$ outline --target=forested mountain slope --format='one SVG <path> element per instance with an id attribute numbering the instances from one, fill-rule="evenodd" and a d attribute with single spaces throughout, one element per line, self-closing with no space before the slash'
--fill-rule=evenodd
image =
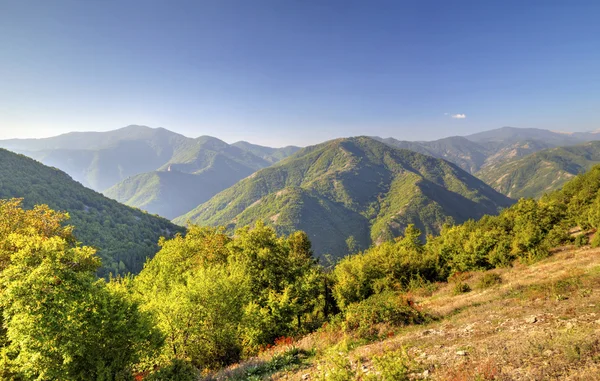
<path id="1" fill-rule="evenodd" d="M 317 254 L 344 255 L 350 250 L 365 248 L 374 243 L 390 239 L 400 234 L 408 224 L 414 223 L 426 234 L 437 232 L 446 221 L 460 222 L 487 214 L 495 214 L 501 208 L 509 205 L 513 202 L 451 163 L 407 150 L 397 149 L 367 137 L 334 140 L 304 149 L 287 159 L 271 167 L 261 170 L 222 192 L 189 213 L 173 220 L 181 225 L 189 221 L 200 224 L 225 225 L 231 228 L 248 224 L 256 220 L 264 220 L 272 224 L 283 234 L 302 229 L 308 233 Z"/>
<path id="2" fill-rule="evenodd" d="M 212 137 L 204 136 L 186 142 L 176 149 L 169 161 L 160 167 L 160 170 L 141 174 L 127 178 L 104 192 L 106 196 L 128 205 L 140 208 L 167 218 L 173 218 L 188 212 L 196 206 L 206 201 L 219 192 L 233 185 L 238 181 L 250 175 L 259 169 L 269 166 L 271 163 L 249 152 Z"/>
<path id="3" fill-rule="evenodd" d="M 503 194 L 516 199 L 523 197 L 539 198 L 545 194 L 560 188 L 570 179 L 576 175 L 585 172 L 600 162 L 600 141 L 594 141 L 575 146 L 551 148 L 517 159 L 484 168 L 475 175 Z"/>
<path id="4" fill-rule="evenodd" d="M 421 141 L 415 142 L 398 140 L 393 138 L 382 138 L 376 137 L 376 139 L 398 148 L 403 148 L 445 159 L 456 164 L 470 173 L 474 173 L 484 168 L 525 156 L 538 151 L 559 146 L 567 146 L 599 139 L 600 134 L 596 132 L 564 133 L 550 131 L 541 129 L 504 127 L 470 135 L 463 137 L 455 136 L 432 141 Z"/>
<path id="5" fill-rule="evenodd" d="M 0 148 L 0 198 L 23 198 L 24 207 L 30 208 L 37 204 L 46 204 L 54 209 L 68 212 L 71 218 L 69 223 L 75 227 L 75 236 L 85 244 L 98 247 L 103 264 L 99 274 L 103 276 L 111 272 L 116 273 L 139 272 L 147 258 L 152 257 L 158 250 L 158 241 L 161 236 L 169 237 L 183 230 L 165 219 L 150 215 L 138 210 L 123 205 L 81 185 L 60 170 L 46 166 L 27 157 Z"/>
<path id="6" fill-rule="evenodd" d="M 152 128 L 144 126 L 133 125 L 105 132 L 74 132 L 49 138 L 37 139 L 22 139 L 0 140 L 0 147 L 29 156 L 46 164 L 59 168 L 84 185 L 98 191 L 104 191 L 129 177 L 158 170 L 166 170 L 169 165 L 174 165 L 181 172 L 196 173 L 211 165 L 212 161 L 219 160 L 215 155 L 221 154 L 228 159 L 235 161 L 236 165 L 255 170 L 269 165 L 295 152 L 296 147 L 287 147 L 280 149 L 257 146 L 247 143 L 239 146 L 230 145 L 218 139 L 206 136 L 195 138 L 189 138 L 162 128 Z M 252 152 L 260 152 L 259 156 Z"/>

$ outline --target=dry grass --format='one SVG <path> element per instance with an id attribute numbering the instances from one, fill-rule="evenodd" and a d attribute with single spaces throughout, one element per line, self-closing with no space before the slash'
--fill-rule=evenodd
<path id="1" fill-rule="evenodd" d="M 427 379 L 452 381 L 473 380 L 600 380 L 600 249 L 564 250 L 543 261 L 531 266 L 517 264 L 509 269 L 492 270 L 501 277 L 501 283 L 482 288 L 478 286 L 485 273 L 470 273 L 465 281 L 473 290 L 464 294 L 454 295 L 452 283 L 442 285 L 433 293 L 414 294 L 420 306 L 427 312 L 439 317 L 437 321 L 421 326 L 412 326 L 399 329 L 394 336 L 379 342 L 361 345 L 342 333 L 328 330 L 307 336 L 295 344 L 299 347 L 317 354 L 310 364 L 299 370 L 278 373 L 265 379 L 316 380 L 319 373 L 316 364 L 322 364 L 332 350 L 343 351 L 356 370 L 356 375 L 347 379 L 368 380 L 367 374 L 374 375 L 373 358 L 382 354 L 405 349 L 413 364 L 409 375 L 411 379 Z"/>

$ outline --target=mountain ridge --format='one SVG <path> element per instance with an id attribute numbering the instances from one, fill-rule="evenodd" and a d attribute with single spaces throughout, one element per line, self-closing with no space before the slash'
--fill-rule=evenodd
<path id="1" fill-rule="evenodd" d="M 344 250 L 343 243 L 352 236 L 363 249 L 372 243 L 390 239 L 400 234 L 409 223 L 415 223 L 425 233 L 437 232 L 452 214 L 459 221 L 489 213 L 495 213 L 501 207 L 510 205 L 511 201 L 450 162 L 406 150 L 397 149 L 367 137 L 337 139 L 306 148 L 270 167 L 261 170 L 220 193 L 188 213 L 173 220 L 181 225 L 190 222 L 212 225 L 242 226 L 260 219 L 275 225 L 282 234 L 302 226 L 314 243 L 316 252 L 338 254 Z M 355 235 L 344 235 L 346 224 L 353 224 Z M 315 226 L 306 223 L 309 218 Z"/>

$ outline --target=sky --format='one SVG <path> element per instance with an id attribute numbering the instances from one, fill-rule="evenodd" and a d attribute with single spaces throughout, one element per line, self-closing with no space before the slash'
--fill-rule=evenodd
<path id="1" fill-rule="evenodd" d="M 586 131 L 600 129 L 600 1 L 420 1 L 234 0 L 72 0 L 0 0 L 0 138 L 47 137 L 71 131 L 106 131 L 132 124 L 166 128 L 189 136 L 212 135 L 229 142 L 244 140 L 271 146 L 307 145 L 338 137 L 358 135 L 376 135 L 407 140 L 429 140 L 507 126 L 540 128 L 564 131 Z"/>

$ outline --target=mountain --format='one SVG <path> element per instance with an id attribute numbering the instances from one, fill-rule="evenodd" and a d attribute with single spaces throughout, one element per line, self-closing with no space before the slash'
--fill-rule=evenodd
<path id="1" fill-rule="evenodd" d="M 281 148 L 274 148 L 257 145 L 244 141 L 239 141 L 231 145 L 241 148 L 246 151 L 250 152 L 259 157 L 271 163 L 275 163 L 295 153 L 302 148 L 295 146 L 288 146 Z"/>
<path id="2" fill-rule="evenodd" d="M 489 154 L 488 149 L 463 137 L 455 136 L 428 142 L 426 141 L 416 142 L 402 141 L 391 138 L 384 139 L 375 137 L 376 139 L 396 148 L 408 149 L 420 153 L 447 160 L 457 165 L 463 169 L 471 173 L 482 167 Z"/>
<path id="3" fill-rule="evenodd" d="M 523 197 L 529 197 L 538 198 L 549 192 L 561 188 L 565 182 L 577 175 L 587 171 L 595 165 L 600 163 L 600 141 L 596 141 L 574 146 L 553 148 L 540 151 L 524 157 L 484 168 L 475 175 L 498 191 L 510 197 L 517 199 Z"/>
<path id="4" fill-rule="evenodd" d="M 101 192 L 118 201 L 171 219 L 184 213 L 250 174 L 296 152 L 299 147 L 270 148 L 241 142 L 231 145 L 210 136 L 202 136 L 194 139 L 160 128 L 133 125 L 121 129 L 105 132 L 75 132 L 44 139 L 16 139 L 0 141 L 0 146 L 23 154 L 66 172 L 85 186 Z"/>
<path id="5" fill-rule="evenodd" d="M 24 207 L 30 208 L 37 204 L 46 204 L 54 209 L 68 212 L 71 218 L 68 223 L 75 226 L 75 236 L 85 244 L 97 247 L 103 262 L 99 275 L 105 276 L 110 272 L 116 273 L 139 272 L 146 260 L 154 255 L 158 250 L 158 241 L 161 236 L 169 237 L 178 232 L 184 232 L 181 228 L 166 220 L 123 205 L 81 185 L 62 171 L 44 165 L 28 157 L 5 150 L 0 148 L 0 198 L 23 198 Z"/>
<path id="6" fill-rule="evenodd" d="M 396 148 L 402 148 L 444 159 L 452 162 L 471 173 L 475 173 L 484 168 L 527 155 L 542 150 L 555 147 L 573 145 L 593 140 L 600 139 L 600 132 L 563 133 L 540 129 L 505 127 L 482 132 L 463 137 L 455 136 L 432 141 L 421 141 L 415 142 L 403 141 L 392 138 L 373 137 L 376 139 Z"/>
<path id="7" fill-rule="evenodd" d="M 215 138 L 204 136 L 187 142 L 176 149 L 171 159 L 160 167 L 160 171 L 154 171 L 133 176 L 122 181 L 103 193 L 107 196 L 128 205 L 140 208 L 167 218 L 174 218 L 189 211 L 198 205 L 206 201 L 219 192 L 227 188 L 261 168 L 267 167 L 271 163 L 249 152 Z"/>
<path id="8" fill-rule="evenodd" d="M 549 145 L 558 146 L 574 144 L 589 140 L 595 140 L 600 136 L 593 133 L 566 133 L 534 128 L 525 128 L 503 127 L 495 129 L 466 136 L 467 139 L 477 143 L 484 144 L 497 143 L 508 144 L 523 141 L 531 140 L 544 142 Z"/>
<path id="9" fill-rule="evenodd" d="M 231 145 L 212 137 L 204 136 L 197 138 L 189 138 L 165 129 L 135 125 L 131 125 L 120 129 L 104 132 L 74 132 L 44 139 L 13 139 L 0 141 L 0 147 L 31 157 L 47 165 L 59 168 L 84 185 L 98 191 L 104 191 L 129 177 L 158 170 L 165 170 L 174 163 L 180 172 L 191 173 L 198 172 L 209 166 L 215 151 L 223 152 L 228 157 L 235 156 L 237 162 L 242 161 L 244 167 L 260 169 L 294 153 L 299 148 L 291 146 L 279 149 L 254 145 L 246 142 L 241 142 Z M 201 151 L 208 148 L 207 152 Z"/>
<path id="10" fill-rule="evenodd" d="M 281 234 L 300 229 L 307 232 L 318 255 L 328 253 L 339 256 L 347 253 L 346 240 L 354 241 L 358 248 L 366 248 L 372 244 L 398 236 L 408 224 L 414 223 L 426 234 L 437 232 L 445 222 L 460 222 L 487 214 L 496 214 L 500 208 L 510 205 L 512 201 L 492 189 L 484 183 L 449 162 L 404 149 L 397 149 L 368 137 L 358 137 L 331 141 L 303 149 L 275 165 L 261 170 L 223 191 L 185 215 L 176 218 L 174 222 L 184 224 L 188 221 L 199 224 L 226 225 L 231 229 L 260 220 L 273 224 Z"/>
<path id="11" fill-rule="evenodd" d="M 149 171 L 155 170 L 169 160 L 177 148 L 190 139 L 162 128 L 152 128 L 134 125 L 108 132 L 75 132 L 49 138 L 39 139 L 17 139 L 0 141 L 0 147 L 26 155 L 42 162 L 47 165 L 56 167 L 66 172 L 76 180 L 86 186 L 98 191 L 104 190 L 130 176 Z"/>

